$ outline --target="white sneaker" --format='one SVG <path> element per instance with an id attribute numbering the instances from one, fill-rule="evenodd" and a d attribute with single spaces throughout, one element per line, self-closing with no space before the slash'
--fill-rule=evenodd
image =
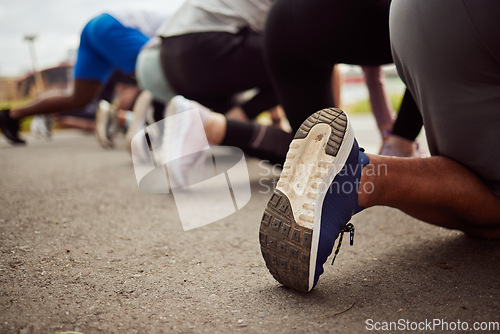
<path id="1" fill-rule="evenodd" d="M 30 126 L 30 130 L 34 137 L 40 138 L 43 139 L 50 140 L 51 138 L 52 130 L 51 132 L 52 123 L 52 119 L 50 115 L 41 114 L 39 115 L 34 115 L 31 122 Z"/>
<path id="2" fill-rule="evenodd" d="M 98 141 L 102 147 L 107 149 L 114 147 L 113 137 L 117 131 L 118 127 L 116 121 L 116 108 L 111 104 L 105 100 L 101 100 L 98 105 L 96 113 L 96 124 L 95 133 Z"/>
<path id="3" fill-rule="evenodd" d="M 207 156 L 210 151 L 210 146 L 207 139 L 203 124 L 211 111 L 207 108 L 194 101 L 188 100 L 181 96 L 176 96 L 170 102 L 167 108 L 163 138 L 162 148 L 163 161 L 167 163 L 170 182 L 172 189 L 179 188 L 184 188 L 190 184 L 191 178 L 204 173 L 203 170 Z"/>
<path id="4" fill-rule="evenodd" d="M 126 141 L 126 147 L 131 153 L 131 143 L 133 138 L 137 133 L 145 128 L 150 117 L 153 113 L 153 108 L 152 104 L 153 100 L 153 96 L 151 92 L 144 90 L 140 94 L 136 100 L 133 107 L 133 119 L 129 126 L 127 130 L 125 139 Z M 154 121 L 150 123 L 151 125 Z"/>

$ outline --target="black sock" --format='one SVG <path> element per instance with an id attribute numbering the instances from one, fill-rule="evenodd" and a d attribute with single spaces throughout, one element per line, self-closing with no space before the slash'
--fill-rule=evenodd
<path id="1" fill-rule="evenodd" d="M 226 134 L 221 145 L 234 146 L 242 149 L 245 153 L 263 160 L 268 160 L 269 163 L 283 165 L 289 145 L 293 138 L 293 134 L 288 133 L 274 126 L 264 126 L 254 123 L 238 121 L 227 119 L 227 123 Z"/>

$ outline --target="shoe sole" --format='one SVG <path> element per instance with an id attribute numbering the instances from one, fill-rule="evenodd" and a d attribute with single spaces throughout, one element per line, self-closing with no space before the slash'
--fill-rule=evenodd
<path id="1" fill-rule="evenodd" d="M 133 108 L 134 116 L 132 121 L 126 133 L 125 139 L 126 143 L 126 148 L 131 154 L 131 143 L 133 138 L 139 131 L 143 130 L 146 126 L 146 119 L 148 111 L 152 103 L 153 99 L 153 95 L 148 91 L 143 91 L 139 96 L 136 101 Z"/>
<path id="2" fill-rule="evenodd" d="M 33 136 L 41 139 L 50 140 L 51 138 L 51 125 L 50 116 L 46 115 L 35 115 L 32 120 L 30 126 L 30 131 Z"/>
<path id="3" fill-rule="evenodd" d="M 334 108 L 328 108 L 317 112 L 309 117 L 301 126 L 297 132 L 291 144 L 276 188 L 267 205 L 261 221 L 259 237 L 262 255 L 269 270 L 275 279 L 282 284 L 289 287 L 302 292 L 309 292 L 313 287 L 317 253 L 321 224 L 321 214 L 323 201 L 330 184 L 343 167 L 350 153 L 354 140 L 354 135 L 347 116 L 342 110 Z"/>
<path id="4" fill-rule="evenodd" d="M 103 148 L 109 149 L 114 147 L 114 143 L 108 137 L 107 130 L 110 120 L 111 114 L 111 110 L 112 106 L 107 101 L 101 100 L 98 106 L 98 109 L 96 113 L 96 123 L 95 134 L 98 141 Z"/>
<path id="5" fill-rule="evenodd" d="M 163 135 L 163 144 L 165 160 L 166 162 L 170 162 L 169 169 L 169 180 L 172 188 L 183 188 L 188 185 L 183 176 L 183 172 L 180 165 L 176 163 L 171 163 L 174 161 L 179 161 L 182 157 L 182 146 L 177 139 L 187 138 L 188 134 L 191 130 L 189 122 L 176 122 L 174 117 L 180 113 L 192 110 L 192 107 L 183 105 L 185 102 L 184 97 L 176 96 L 170 102 L 166 110 L 166 118 L 165 131 Z M 178 110 L 183 110 L 179 112 Z"/>

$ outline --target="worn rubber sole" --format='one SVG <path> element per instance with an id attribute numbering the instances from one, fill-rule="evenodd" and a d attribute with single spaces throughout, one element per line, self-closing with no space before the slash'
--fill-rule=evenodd
<path id="1" fill-rule="evenodd" d="M 96 121 L 95 134 L 98 141 L 103 148 L 107 149 L 114 148 L 114 143 L 109 133 L 108 129 L 114 115 L 112 109 L 112 105 L 108 102 L 104 100 L 101 100 L 98 105 L 98 109 L 96 113 Z"/>
<path id="2" fill-rule="evenodd" d="M 321 224 L 321 214 L 323 201 L 330 184 L 345 164 L 351 150 L 354 140 L 354 135 L 349 123 L 347 116 L 342 110 L 334 108 L 328 108 L 319 111 L 310 116 L 301 126 L 297 132 L 290 146 L 282 172 L 276 188 L 267 205 L 261 221 L 259 236 L 262 255 L 270 272 L 277 281 L 286 286 L 302 292 L 308 292 L 313 288 L 317 254 Z"/>
<path id="3" fill-rule="evenodd" d="M 125 138 L 127 150 L 131 153 L 131 143 L 133 138 L 139 131 L 143 130 L 146 126 L 146 121 L 148 110 L 152 103 L 153 99 L 153 95 L 149 91 L 145 90 L 141 92 L 133 106 L 133 119 L 127 130 Z"/>

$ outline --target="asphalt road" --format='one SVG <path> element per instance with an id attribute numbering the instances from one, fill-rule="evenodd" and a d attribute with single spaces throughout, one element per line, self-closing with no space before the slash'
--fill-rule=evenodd
<path id="1" fill-rule="evenodd" d="M 243 209 L 215 223 L 189 231 L 183 231 L 172 195 L 143 193 L 137 186 L 131 160 L 120 139 L 115 150 L 102 150 L 93 136 L 72 130 L 56 131 L 51 142 L 28 137 L 29 143 L 26 147 L 13 147 L 0 140 L 0 333 L 50 333 L 70 331 L 90 333 L 330 333 L 397 332 L 455 332 L 466 327 L 471 333 L 476 322 L 500 322 L 500 243 L 469 238 L 458 232 L 427 225 L 394 209 L 382 207 L 368 209 L 352 218 L 356 231 L 354 247 L 344 244 L 334 266 L 326 265 L 326 272 L 313 292 L 306 294 L 297 293 L 281 286 L 270 275 L 261 256 L 258 238 L 259 222 L 275 178 L 258 160 L 248 159 L 252 197 Z M 370 152 L 376 152 L 379 144 L 370 115 L 352 118 L 360 143 Z"/>

